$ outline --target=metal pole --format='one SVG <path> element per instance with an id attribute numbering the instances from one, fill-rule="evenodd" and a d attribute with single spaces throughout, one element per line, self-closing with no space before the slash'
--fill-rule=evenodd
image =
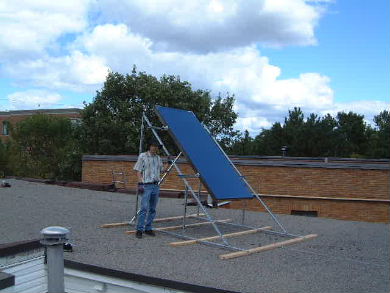
<path id="1" fill-rule="evenodd" d="M 144 118 L 145 114 L 144 110 L 141 118 L 141 124 L 140 137 L 139 150 L 139 154 L 141 154 L 143 150 L 143 146 L 144 134 Z"/>
<path id="2" fill-rule="evenodd" d="M 281 232 L 270 230 L 263 230 L 262 233 L 276 235 L 292 237 L 302 237 L 302 235 L 298 235 L 285 232 Z M 252 229 L 257 229 L 260 227 L 255 227 L 246 225 L 233 223 L 227 222 L 218 222 L 222 225 L 228 225 L 238 227 L 240 227 Z M 207 218 L 201 217 L 197 217 L 197 219 L 203 220 L 207 220 Z"/>
<path id="3" fill-rule="evenodd" d="M 183 231 L 185 228 L 185 223 L 186 219 L 187 207 L 188 191 L 187 185 L 185 188 L 184 198 L 185 196 L 184 211 L 183 218 L 182 227 Z"/>
<path id="4" fill-rule="evenodd" d="M 224 244 L 212 242 L 211 241 L 199 240 L 198 238 L 192 237 L 185 235 L 177 233 L 171 232 L 173 231 L 160 230 L 159 233 L 163 233 L 179 238 L 189 240 L 197 240 L 197 244 L 198 243 L 210 246 L 226 249 L 234 251 L 242 251 L 246 249 L 244 249 L 233 246 L 229 244 Z"/>
<path id="5" fill-rule="evenodd" d="M 173 167 L 176 162 L 182 154 L 182 152 L 180 152 L 175 158 L 172 162 L 171 164 L 162 177 L 159 182 L 158 185 L 161 185 L 165 178 L 169 173 Z"/>
<path id="6" fill-rule="evenodd" d="M 261 199 L 257 193 L 254 193 L 255 196 L 261 203 L 271 216 L 273 219 L 278 225 L 282 230 L 285 233 L 287 233 L 287 231 L 284 227 L 279 221 L 277 218 L 272 212 L 266 203 Z M 252 187 L 251 189 L 253 190 Z"/>
<path id="7" fill-rule="evenodd" d="M 41 242 L 46 248 L 47 257 L 48 277 L 48 293 L 56 293 L 65 292 L 64 285 L 64 266 L 63 245 L 68 239 L 69 230 L 62 227 L 54 226 L 52 227 L 48 227 L 41 230 L 42 237 Z"/>
<path id="8" fill-rule="evenodd" d="M 242 224 L 244 224 L 245 220 L 245 213 L 247 206 L 247 201 L 245 198 L 244 203 L 244 208 L 242 210 Z"/>
<path id="9" fill-rule="evenodd" d="M 199 198 L 201 198 L 201 182 L 199 178 L 199 182 L 198 193 Z M 197 216 L 199 216 L 200 209 L 198 205 L 197 208 Z"/>
<path id="10" fill-rule="evenodd" d="M 236 171 L 242 178 L 251 191 L 264 207 L 273 219 L 283 231 L 283 232 L 287 233 L 287 231 L 270 209 L 264 201 L 263 201 L 252 187 L 234 164 L 226 154 L 222 148 L 211 134 L 207 127 L 206 126 L 202 124 L 203 126 L 210 135 L 219 148 L 226 158 L 230 163 Z"/>
<path id="11" fill-rule="evenodd" d="M 151 127 L 153 126 L 145 114 L 144 112 L 143 117 L 144 119 L 147 124 L 150 128 L 155 137 L 158 141 L 161 146 L 162 144 L 163 149 L 165 153 L 168 157 L 171 156 L 169 152 L 165 146 L 161 139 L 154 128 Z M 174 164 L 175 166 L 177 165 L 175 164 Z"/>
<path id="12" fill-rule="evenodd" d="M 144 132 L 144 120 L 145 112 L 144 110 L 141 119 L 141 127 L 140 134 L 139 151 L 139 155 L 141 154 L 143 150 Z M 131 223 L 137 219 L 139 211 L 138 212 L 139 200 L 139 195 L 138 186 L 137 184 L 136 197 L 135 213 L 134 215 L 130 222 Z"/>

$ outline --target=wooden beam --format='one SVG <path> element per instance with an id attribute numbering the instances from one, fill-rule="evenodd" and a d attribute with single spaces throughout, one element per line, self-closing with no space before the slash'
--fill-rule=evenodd
<path id="1" fill-rule="evenodd" d="M 182 229 L 183 226 L 182 225 L 178 225 L 176 226 L 172 226 L 157 228 L 154 229 L 154 231 L 166 231 L 173 230 Z M 202 222 L 198 223 L 190 224 L 185 225 L 186 229 L 188 227 L 194 227 L 211 224 L 211 222 Z M 215 222 L 219 223 L 218 222 L 224 223 L 222 222 L 229 222 L 232 220 L 230 219 L 225 219 L 223 220 L 219 220 Z M 128 231 L 125 231 L 126 234 L 135 234 L 136 232 L 136 230 L 132 230 Z"/>
<path id="2" fill-rule="evenodd" d="M 252 254 L 264 251 L 270 250 L 300 242 L 312 239 L 318 236 L 317 234 L 311 234 L 309 235 L 308 235 L 292 239 L 275 243 L 250 249 L 242 251 L 235 252 L 221 255 L 219 255 L 219 258 L 223 260 L 225 259 L 229 259 L 238 257 Z"/>
<path id="3" fill-rule="evenodd" d="M 130 224 L 129 220 L 128 222 L 112 223 L 108 224 L 104 224 L 99 227 L 101 228 L 109 228 L 125 226 L 131 225 Z M 176 217 L 158 218 L 154 220 L 155 223 L 162 222 L 172 221 L 176 220 L 181 219 L 184 217 L 182 216 L 174 216 Z M 198 217 L 198 215 L 196 214 L 191 214 L 185 217 L 188 218 Z M 203 216 L 206 214 L 200 213 L 199 216 Z"/>
<path id="4" fill-rule="evenodd" d="M 154 220 L 154 223 L 161 222 L 173 221 L 176 220 L 181 219 L 184 217 L 182 216 L 174 216 L 176 217 L 159 218 Z M 196 214 L 189 214 L 191 215 L 187 215 L 186 218 L 193 218 L 198 217 L 198 215 Z M 204 215 L 206 214 L 200 213 L 199 216 L 205 216 Z"/>
<path id="5" fill-rule="evenodd" d="M 207 241 L 219 239 L 222 237 L 218 236 L 210 236 L 212 237 L 207 237 L 198 239 L 182 241 L 174 242 L 169 243 L 170 245 L 175 247 L 178 246 L 182 246 L 194 244 L 198 243 L 202 241 Z M 265 227 L 249 230 L 231 233 L 225 234 L 222 235 L 226 238 L 244 235 L 251 234 L 259 232 L 266 230 L 269 230 L 273 227 L 269 226 L 265 226 Z"/>
<path id="6" fill-rule="evenodd" d="M 110 228 L 117 227 L 126 226 L 130 225 L 130 222 L 119 222 L 121 223 L 116 223 L 104 224 L 99 227 L 101 228 Z"/>

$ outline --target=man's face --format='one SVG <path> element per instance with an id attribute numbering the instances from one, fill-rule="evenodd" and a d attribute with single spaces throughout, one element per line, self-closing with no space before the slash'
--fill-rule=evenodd
<path id="1" fill-rule="evenodd" d="M 158 147 L 154 145 L 151 145 L 149 149 L 150 153 L 155 154 L 157 153 L 158 149 Z"/>

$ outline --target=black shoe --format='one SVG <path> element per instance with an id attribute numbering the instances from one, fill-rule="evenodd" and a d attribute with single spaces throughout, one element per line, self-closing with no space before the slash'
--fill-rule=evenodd
<path id="1" fill-rule="evenodd" d="M 142 237 L 142 231 L 141 230 L 137 230 L 136 233 L 136 238 L 141 239 Z"/>
<path id="2" fill-rule="evenodd" d="M 152 237 L 156 236 L 155 232 L 152 230 L 145 230 L 145 234 L 149 235 L 150 236 L 154 236 Z"/>

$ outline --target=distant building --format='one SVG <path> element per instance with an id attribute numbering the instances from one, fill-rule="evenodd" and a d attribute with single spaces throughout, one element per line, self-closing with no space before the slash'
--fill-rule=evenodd
<path id="1" fill-rule="evenodd" d="M 80 113 L 81 109 L 75 108 L 70 108 L 66 109 L 48 109 L 26 110 L 4 111 L 0 112 L 0 138 L 2 142 L 6 142 L 8 140 L 10 133 L 10 126 L 14 125 L 18 122 L 30 117 L 35 114 L 44 114 L 57 116 L 62 117 L 67 117 L 76 123 L 81 119 Z"/>

